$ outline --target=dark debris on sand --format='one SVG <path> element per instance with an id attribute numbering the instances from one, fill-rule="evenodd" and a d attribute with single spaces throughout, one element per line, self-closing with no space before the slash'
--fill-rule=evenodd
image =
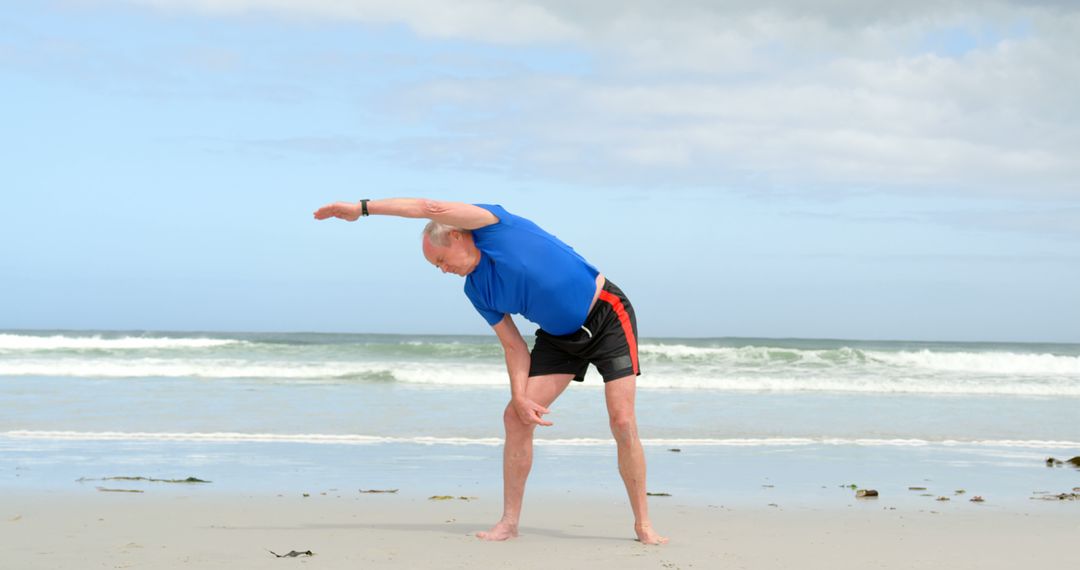
<path id="1" fill-rule="evenodd" d="M 271 554 L 278 558 L 283 558 L 288 557 L 293 558 L 303 556 L 310 557 L 315 555 L 311 550 L 302 551 L 298 551 L 292 550 L 285 554 L 278 554 L 272 551 L 268 550 Z"/>
<path id="2" fill-rule="evenodd" d="M 1080 493 L 1073 492 L 1071 493 L 1047 494 L 1038 494 L 1034 496 L 1030 499 L 1037 500 L 1060 501 L 1075 501 L 1080 500 Z"/>
<path id="3" fill-rule="evenodd" d="M 1052 457 L 1048 457 L 1045 461 L 1046 467 L 1062 467 L 1065 463 L 1077 468 L 1080 468 L 1080 456 L 1076 456 L 1066 460 L 1060 460 L 1056 458 Z"/>
<path id="4" fill-rule="evenodd" d="M 190 476 L 184 479 L 161 479 L 138 476 L 113 476 L 115 477 L 93 478 L 89 478 L 83 477 L 76 480 L 76 482 L 95 481 L 142 481 L 153 482 L 176 483 L 211 483 L 211 481 L 204 480 Z"/>

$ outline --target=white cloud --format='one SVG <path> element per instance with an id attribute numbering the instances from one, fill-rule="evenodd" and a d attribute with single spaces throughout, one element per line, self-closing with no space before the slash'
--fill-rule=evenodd
<path id="1" fill-rule="evenodd" d="M 508 73 L 486 80 L 433 78 L 384 95 L 386 107 L 407 118 L 425 122 L 443 134 L 402 141 L 396 154 L 464 167 L 503 167 L 520 174 L 623 184 L 692 184 L 768 188 L 884 188 L 907 191 L 949 191 L 981 196 L 1080 198 L 1080 57 L 1080 9 L 1070 3 L 834 0 L 830 2 L 736 2 L 572 1 L 568 0 L 429 2 L 410 0 L 124 0 L 157 8 L 234 15 L 268 11 L 282 16 L 405 25 L 422 37 L 462 39 L 499 44 L 557 43 L 589 53 L 595 65 L 588 76 Z"/>
<path id="2" fill-rule="evenodd" d="M 194 11 L 217 15 L 243 15 L 255 13 L 270 13 L 307 19 L 347 20 L 377 24 L 405 24 L 421 35 L 438 38 L 454 38 L 511 43 L 520 43 L 536 41 L 556 41 L 569 38 L 574 32 L 566 24 L 537 3 L 519 2 L 501 2 L 497 0 L 469 0 L 453 2 L 434 2 L 422 0 L 124 0 L 128 3 L 143 5 L 171 11 Z"/>

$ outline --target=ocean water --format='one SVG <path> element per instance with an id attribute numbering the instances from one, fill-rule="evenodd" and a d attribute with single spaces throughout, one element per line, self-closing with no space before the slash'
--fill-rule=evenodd
<path id="1" fill-rule="evenodd" d="M 277 465 L 274 449 L 309 455 L 311 467 L 342 448 L 396 449 L 390 463 L 435 449 L 442 458 L 478 457 L 496 463 L 502 435 L 501 413 L 510 396 L 501 350 L 493 336 L 90 331 L 0 331 L 0 482 L 21 475 L 16 469 L 65 465 L 98 472 L 168 464 L 243 464 L 247 469 Z M 1041 456 L 1080 456 L 1080 423 L 1075 420 L 1080 397 L 1080 345 L 751 339 L 652 339 L 640 340 L 641 375 L 637 400 L 640 432 L 650 453 L 683 448 L 682 462 L 697 457 L 707 474 L 732 457 L 803 457 L 874 453 L 978 464 L 993 456 L 998 466 L 1041 466 Z M 554 426 L 537 431 L 538 452 L 565 458 L 608 457 L 613 453 L 600 376 L 592 369 L 583 385 L 574 383 L 552 407 Z"/>
<path id="2" fill-rule="evenodd" d="M 37 332 L 0 332 L 0 434 L 23 437 L 135 440 L 158 439 L 340 442 L 371 443 L 394 441 L 499 444 L 502 410 L 510 396 L 502 354 L 494 336 L 420 336 L 288 333 Z M 1080 446 L 1080 423 L 1073 418 L 1080 399 L 1080 345 L 726 339 L 643 339 L 640 344 L 639 413 L 644 438 L 683 445 L 787 445 L 805 440 L 844 443 L 912 445 L 921 443 L 978 442 L 1022 447 L 1040 445 Z M 574 384 L 552 408 L 557 427 L 539 436 L 564 444 L 600 444 L 609 439 L 600 376 L 592 369 L 584 384 Z"/>

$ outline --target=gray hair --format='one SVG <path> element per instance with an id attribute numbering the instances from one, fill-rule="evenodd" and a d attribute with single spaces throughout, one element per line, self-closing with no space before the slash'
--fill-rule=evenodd
<path id="1" fill-rule="evenodd" d="M 428 237 L 432 244 L 439 246 L 444 246 L 449 245 L 449 234 L 453 231 L 457 231 L 465 234 L 469 233 L 469 230 L 445 224 L 432 220 L 424 228 L 422 234 Z"/>

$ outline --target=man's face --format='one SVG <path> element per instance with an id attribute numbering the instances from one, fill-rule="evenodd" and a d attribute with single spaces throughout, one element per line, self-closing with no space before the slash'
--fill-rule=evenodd
<path id="1" fill-rule="evenodd" d="M 426 259 L 444 273 L 450 273 L 465 276 L 472 272 L 478 263 L 480 258 L 479 251 L 475 246 L 470 235 L 452 230 L 448 236 L 448 245 L 442 246 L 432 243 L 426 234 L 423 238 L 423 252 Z"/>

